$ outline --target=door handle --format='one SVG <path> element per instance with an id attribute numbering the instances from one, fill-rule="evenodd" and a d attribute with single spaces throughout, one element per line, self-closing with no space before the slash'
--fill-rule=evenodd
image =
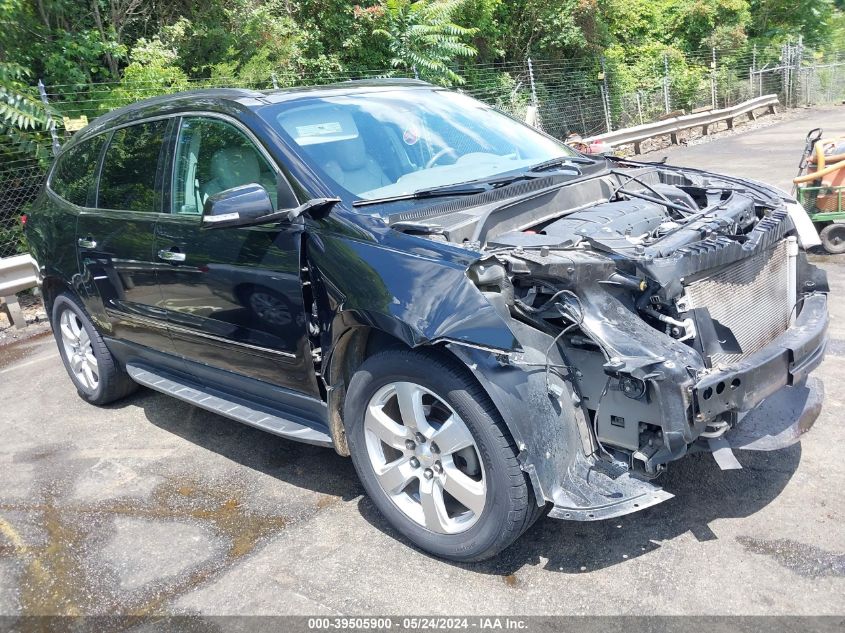
<path id="1" fill-rule="evenodd" d="M 180 262 L 184 262 L 186 259 L 186 254 L 178 251 L 174 247 L 171 249 L 163 249 L 158 251 L 158 256 L 161 260 L 175 263 Z"/>
<path id="2" fill-rule="evenodd" d="M 92 249 L 96 248 L 97 244 L 96 240 L 93 239 L 89 236 L 83 238 L 79 238 L 77 242 L 79 247 L 85 248 Z"/>

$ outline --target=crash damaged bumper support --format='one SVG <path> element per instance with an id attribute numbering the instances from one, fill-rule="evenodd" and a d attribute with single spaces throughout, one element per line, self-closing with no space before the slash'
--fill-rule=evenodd
<path id="1" fill-rule="evenodd" d="M 555 504 L 548 516 L 569 520 L 588 521 L 611 518 L 637 511 L 669 499 L 673 496 L 650 482 L 633 476 L 624 465 L 600 459 L 578 397 L 564 371 L 546 372 L 546 351 L 552 338 L 519 322 L 512 322 L 511 327 L 521 346 L 522 352 L 497 353 L 452 341 L 447 346 L 475 375 L 501 413 L 518 447 L 520 465 L 529 477 L 538 503 Z M 551 347 L 549 361 L 552 367 L 561 368 L 567 365 L 555 346 Z"/>
<path id="2" fill-rule="evenodd" d="M 736 425 L 724 435 L 725 444 L 733 449 L 760 451 L 771 451 L 786 448 L 798 442 L 803 434 L 810 430 L 821 412 L 824 395 L 823 382 L 811 376 L 803 383 L 784 387 L 764 400 L 761 404 L 743 416 Z"/>
<path id="3" fill-rule="evenodd" d="M 579 451 L 573 464 L 566 473 L 566 479 L 557 490 L 553 500 L 554 505 L 547 515 L 553 518 L 569 520 L 586 521 L 609 519 L 638 511 L 670 499 L 674 495 L 649 482 L 635 477 L 627 470 L 613 471 L 598 460 L 585 458 Z"/>
<path id="4" fill-rule="evenodd" d="M 504 418 L 519 449 L 520 466 L 529 476 L 537 501 L 553 503 L 549 517 L 586 522 L 616 517 L 655 505 L 673 496 L 655 484 L 632 473 L 624 463 L 602 459 L 566 362 L 557 346 L 550 346 L 551 337 L 515 320 L 509 325 L 520 345 L 521 352 L 499 352 L 451 341 L 446 345 L 474 373 Z M 812 382 L 805 386 L 806 375 L 821 362 L 827 338 L 827 302 L 825 294 L 807 296 L 794 325 L 765 348 L 729 369 L 712 372 L 696 382 L 690 375 L 688 359 L 681 353 L 694 354 L 689 348 L 667 349 L 664 340 L 663 356 L 638 362 L 632 351 L 657 347 L 647 345 L 650 330 L 624 322 L 625 311 L 605 309 L 598 314 L 614 314 L 615 327 L 602 328 L 603 342 L 619 355 L 619 368 L 644 377 L 654 386 L 653 396 L 662 417 L 664 448 L 652 458 L 660 464 L 683 456 L 709 422 L 727 412 L 736 413 L 753 410 L 725 438 L 738 448 L 769 450 L 791 444 L 814 422 L 820 408 L 820 390 Z M 704 393 L 709 386 L 711 396 L 705 400 Z M 617 335 L 621 328 L 628 336 Z M 690 420 L 690 411 L 698 413 Z"/>
<path id="5" fill-rule="evenodd" d="M 769 396 L 787 386 L 797 386 L 804 382 L 810 372 L 821 363 L 826 345 L 829 319 L 827 307 L 827 296 L 823 294 L 813 294 L 805 298 L 802 309 L 793 325 L 766 347 L 725 369 L 713 371 L 697 382 L 693 390 L 693 405 L 697 417 L 708 420 L 728 411 L 742 412 L 751 410 Z"/>

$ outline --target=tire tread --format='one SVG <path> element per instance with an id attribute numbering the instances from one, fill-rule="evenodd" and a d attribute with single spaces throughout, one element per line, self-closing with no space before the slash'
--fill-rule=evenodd
<path id="1" fill-rule="evenodd" d="M 456 360 L 434 350 L 416 350 L 393 349 L 378 352 L 367 359 L 362 367 L 365 371 L 371 367 L 376 367 L 390 359 L 401 358 L 412 367 L 418 366 L 423 358 L 428 361 L 427 371 L 438 371 L 445 375 L 447 381 L 462 391 L 481 411 L 491 423 L 490 434 L 494 445 L 489 449 L 499 451 L 506 465 L 506 476 L 510 483 L 506 498 L 510 499 L 510 506 L 501 525 L 498 537 L 486 550 L 467 556 L 449 556 L 462 562 L 477 562 L 494 556 L 518 539 L 544 512 L 546 506 L 537 504 L 527 474 L 521 469 L 518 459 L 519 450 L 498 410 L 477 380 Z"/>
<path id="2" fill-rule="evenodd" d="M 88 332 L 98 365 L 100 383 L 103 388 L 95 395 L 86 393 L 77 388 L 81 396 L 87 401 L 96 405 L 104 405 L 126 397 L 138 389 L 139 385 L 133 381 L 114 358 L 78 297 L 70 292 L 63 292 L 57 296 L 53 304 L 53 325 L 57 328 L 59 312 L 64 301 L 73 305 L 81 317 Z M 56 329 L 54 333 L 61 350 L 60 332 Z"/>

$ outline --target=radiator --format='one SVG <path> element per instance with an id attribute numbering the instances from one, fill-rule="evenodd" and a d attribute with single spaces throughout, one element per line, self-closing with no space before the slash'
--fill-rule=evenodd
<path id="1" fill-rule="evenodd" d="M 783 240 L 765 252 L 732 265 L 713 275 L 694 281 L 685 287 L 686 305 L 690 308 L 707 308 L 714 323 L 717 336 L 725 351 L 710 355 L 711 366 L 729 365 L 759 350 L 785 331 L 794 317 L 792 313 L 796 297 L 795 274 L 797 247 L 792 238 Z"/>

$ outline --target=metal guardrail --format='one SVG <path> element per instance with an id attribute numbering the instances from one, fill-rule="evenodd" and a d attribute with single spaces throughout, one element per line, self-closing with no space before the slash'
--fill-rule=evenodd
<path id="1" fill-rule="evenodd" d="M 38 269 L 36 261 L 28 254 L 14 256 L 0 259 L 0 300 L 0 311 L 5 312 L 11 323 L 18 328 L 26 327 L 26 322 L 17 301 L 16 293 L 29 289 L 38 285 Z"/>
<path id="2" fill-rule="evenodd" d="M 747 114 L 751 120 L 756 118 L 754 111 L 761 108 L 768 108 L 771 113 L 775 113 L 779 104 L 778 95 L 771 94 L 757 97 L 728 108 L 707 111 L 668 118 L 657 122 L 631 127 L 586 138 L 581 141 L 586 144 L 603 143 L 612 147 L 629 144 L 633 144 L 635 153 L 640 153 L 640 142 L 656 137 L 669 135 L 673 144 L 678 144 L 678 132 L 700 126 L 704 135 L 708 134 L 710 125 L 726 120 L 729 129 L 733 128 L 734 119 Z"/>

